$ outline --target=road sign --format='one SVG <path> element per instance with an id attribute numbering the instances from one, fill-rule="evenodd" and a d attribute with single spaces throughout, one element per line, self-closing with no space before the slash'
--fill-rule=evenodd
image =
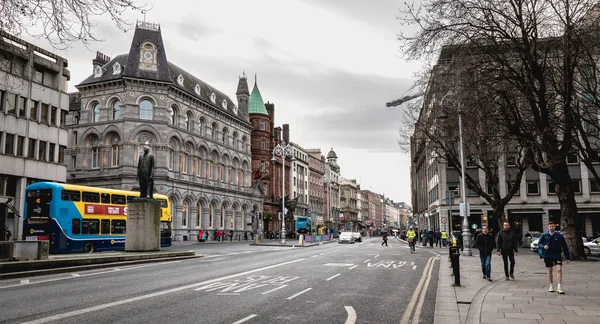
<path id="1" fill-rule="evenodd" d="M 446 217 L 442 217 L 441 220 L 441 222 L 442 224 L 446 224 L 447 220 L 447 218 Z"/>

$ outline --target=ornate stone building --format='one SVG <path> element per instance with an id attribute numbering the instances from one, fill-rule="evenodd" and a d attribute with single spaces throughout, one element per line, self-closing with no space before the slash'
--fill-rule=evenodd
<path id="1" fill-rule="evenodd" d="M 324 177 L 325 173 L 325 158 L 322 154 L 320 149 L 306 149 L 309 156 L 309 207 L 314 218 L 314 222 L 318 225 L 324 225 L 325 203 Z"/>
<path id="2" fill-rule="evenodd" d="M 239 79 L 237 91 L 237 105 L 225 94 L 168 61 L 159 25 L 140 21 L 136 27 L 129 51 L 112 59 L 99 53 L 93 61 L 93 74 L 76 86 L 79 91 L 73 98 L 69 130 L 69 147 L 67 154 L 68 182 L 128 190 L 137 189 L 136 171 L 137 161 L 145 142 L 149 142 L 156 161 L 155 190 L 170 197 L 172 205 L 174 240 L 196 240 L 201 230 L 211 230 L 209 239 L 213 239 L 213 229 L 241 231 L 252 230 L 253 218 L 262 208 L 262 193 L 258 186 L 252 186 L 250 139 L 252 130 L 247 109 L 249 94 L 245 75 Z"/>
<path id="3" fill-rule="evenodd" d="M 360 191 L 360 187 L 357 183 L 356 179 L 350 179 L 340 178 L 340 222 L 345 225 L 345 229 L 349 229 L 352 231 L 360 231 L 363 225 L 358 223 L 358 215 L 359 209 L 357 201 L 357 191 Z"/>
<path id="4" fill-rule="evenodd" d="M 339 185 L 340 173 L 340 168 L 337 162 L 337 156 L 332 147 L 327 156 L 325 176 L 326 202 L 327 215 L 326 213 L 326 223 L 336 228 L 341 225 L 340 218 L 340 189 Z"/>

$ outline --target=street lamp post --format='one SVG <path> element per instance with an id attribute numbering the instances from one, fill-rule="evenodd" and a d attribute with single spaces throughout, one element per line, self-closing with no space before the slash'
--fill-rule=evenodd
<path id="1" fill-rule="evenodd" d="M 469 207 L 467 202 L 465 176 L 465 165 L 463 144 L 462 127 L 462 113 L 460 103 L 458 103 L 458 112 L 459 134 L 459 148 L 460 152 L 461 174 L 461 184 L 462 202 L 460 208 L 460 214 L 463 218 L 462 226 L 463 244 L 463 256 L 472 256 L 471 245 L 471 235 L 469 227 L 469 222 L 468 218 L 470 213 L 469 211 Z M 454 95 L 453 94 L 452 90 L 442 98 L 440 103 L 443 109 L 443 103 L 445 98 L 450 95 Z M 442 110 L 442 114 L 438 118 L 442 119 L 449 118 Z"/>
<path id="2" fill-rule="evenodd" d="M 293 147 L 290 145 L 282 141 L 281 143 L 277 144 L 273 151 L 273 156 L 271 160 L 276 162 L 275 155 L 281 157 L 282 161 L 282 205 L 281 216 L 282 214 L 281 221 L 281 244 L 286 244 L 285 213 L 286 215 L 285 208 L 285 161 L 287 157 L 293 157 Z"/>

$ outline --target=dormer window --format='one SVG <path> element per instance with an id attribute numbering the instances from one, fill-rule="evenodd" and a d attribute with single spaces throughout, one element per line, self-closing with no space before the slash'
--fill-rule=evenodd
<path id="1" fill-rule="evenodd" d="M 238 113 L 238 110 L 237 106 L 234 105 L 232 109 L 235 115 L 239 114 Z"/>
<path id="2" fill-rule="evenodd" d="M 177 79 L 177 83 L 181 86 L 183 86 L 184 79 L 182 75 L 180 75 L 182 74 L 178 75 Z"/>
<path id="3" fill-rule="evenodd" d="M 157 49 L 155 45 L 149 42 L 141 44 L 140 49 L 139 64 L 139 68 L 144 70 L 157 71 Z"/>
<path id="4" fill-rule="evenodd" d="M 216 103 L 216 96 L 214 92 L 212 94 L 211 92 L 210 99 L 212 103 Z"/>
<path id="5" fill-rule="evenodd" d="M 196 84 L 194 88 L 194 92 L 199 96 L 201 95 L 201 89 L 199 84 Z"/>
<path id="6" fill-rule="evenodd" d="M 224 99 L 221 103 L 222 107 L 226 110 L 227 110 L 227 101 L 225 100 Z"/>
<path id="7" fill-rule="evenodd" d="M 100 66 L 96 66 L 94 69 L 94 78 L 97 78 L 102 76 L 103 72 L 101 67 Z"/>
<path id="8" fill-rule="evenodd" d="M 121 66 L 117 61 L 113 66 L 113 75 L 116 75 L 121 73 Z"/>

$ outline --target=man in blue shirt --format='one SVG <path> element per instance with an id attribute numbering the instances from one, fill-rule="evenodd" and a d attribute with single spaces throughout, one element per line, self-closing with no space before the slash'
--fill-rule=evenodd
<path id="1" fill-rule="evenodd" d="M 547 225 L 549 230 L 540 237 L 538 244 L 538 253 L 540 257 L 544 259 L 544 262 L 548 270 L 549 292 L 554 292 L 553 281 L 553 267 L 556 267 L 557 277 L 557 288 L 556 292 L 560 294 L 564 294 L 562 287 L 562 254 L 563 252 L 568 265 L 570 258 L 568 247 L 564 238 L 561 233 L 555 230 L 555 224 L 551 222 Z"/>

